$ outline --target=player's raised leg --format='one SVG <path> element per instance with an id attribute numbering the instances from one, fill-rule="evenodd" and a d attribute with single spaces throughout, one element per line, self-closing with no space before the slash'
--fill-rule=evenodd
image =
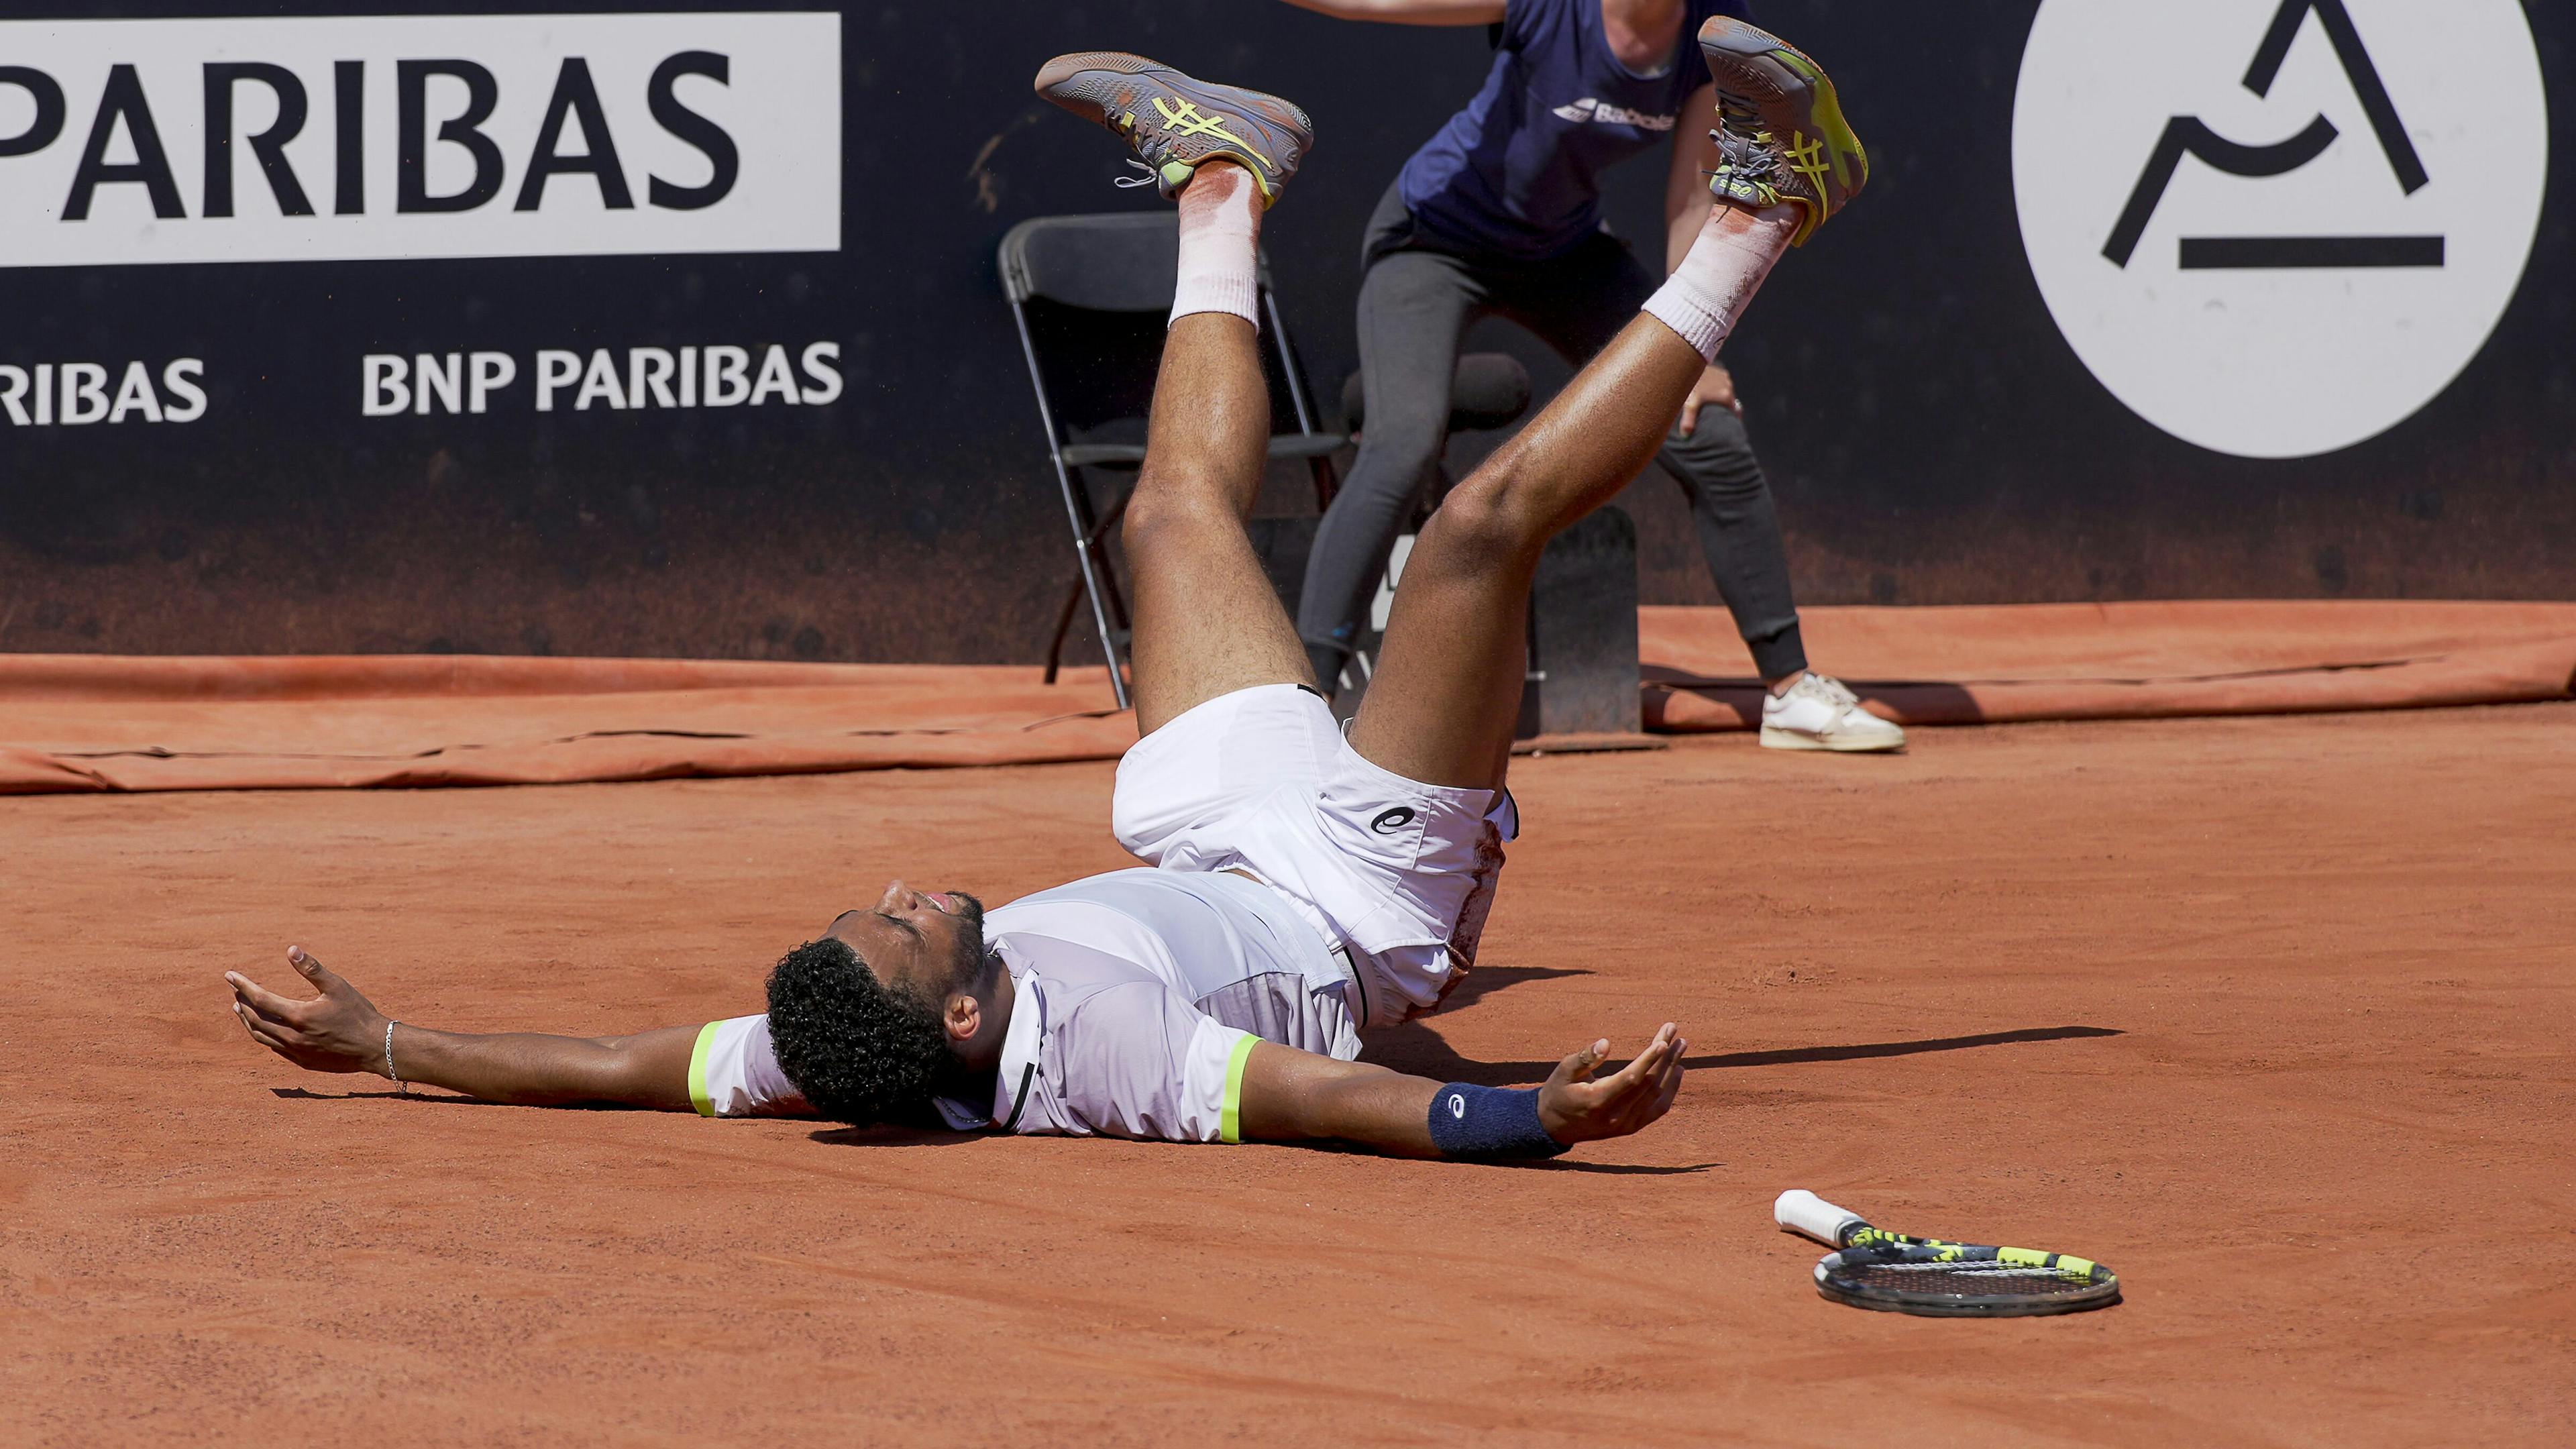
<path id="1" fill-rule="evenodd" d="M 1180 210 L 1178 287 L 1150 417 L 1148 453 L 1124 518 L 1123 537 L 1134 591 L 1133 690 L 1140 732 L 1149 733 L 1202 701 L 1260 684 L 1313 684 L 1304 649 L 1268 581 L 1243 524 L 1260 488 L 1270 430 L 1267 386 L 1258 352 L 1256 260 L 1260 221 L 1312 143 L 1305 113 L 1276 96 L 1200 82 L 1137 55 L 1090 51 L 1056 58 L 1038 72 L 1037 93 L 1125 138 Z"/>
<path id="2" fill-rule="evenodd" d="M 1361 754 L 1388 770 L 1428 784 L 1493 788 L 1502 782 L 1525 671 L 1525 612 L 1540 554 L 1551 537 L 1618 493 L 1655 453 L 1682 402 L 1778 258 L 1856 195 L 1867 178 L 1866 158 L 1823 71 L 1801 53 L 1752 26 L 1717 16 L 1699 34 L 1719 98 L 1721 162 L 1710 183 L 1716 204 L 1685 261 L 1631 322 L 1530 425 L 1452 493 L 1421 534 L 1406 566 L 1375 677 L 1350 738 Z"/>
<path id="3" fill-rule="evenodd" d="M 1153 402 L 1147 459 L 1123 521 L 1123 540 L 1134 592 L 1133 691 L 1140 733 L 1148 733 L 1206 699 L 1262 684 L 1313 683 L 1308 657 L 1250 542 L 1244 523 L 1258 495 L 1269 436 L 1268 388 L 1259 359 L 1255 323 L 1227 311 L 1200 311 L 1175 318 L 1166 342 Z M 1240 167 L 1216 163 L 1203 168 L 1182 194 L 1184 273 L 1194 261 L 1193 223 L 1203 216 L 1242 223 L 1243 292 L 1250 294 L 1255 186 Z"/>
<path id="4" fill-rule="evenodd" d="M 1709 358 L 1650 311 L 1629 324 L 1528 426 L 1453 490 L 1421 532 L 1405 567 L 1375 674 L 1350 738 L 1360 753 L 1387 770 L 1431 785 L 1492 788 L 1502 784 L 1526 669 L 1525 614 L 1537 565 L 1548 539 L 1617 494 L 1651 458 Z M 1788 215 L 1723 212 L 1710 223 L 1743 274 L 1766 269 L 1795 226 Z M 1711 244 L 1706 233 L 1692 257 Z"/>

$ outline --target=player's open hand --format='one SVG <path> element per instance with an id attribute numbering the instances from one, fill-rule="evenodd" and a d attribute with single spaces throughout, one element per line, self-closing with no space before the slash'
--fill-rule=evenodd
<path id="1" fill-rule="evenodd" d="M 1634 1134 L 1664 1115 L 1676 1097 L 1683 1075 L 1683 1059 L 1689 1044 L 1668 1021 L 1635 1059 L 1608 1076 L 1595 1080 L 1593 1075 L 1608 1056 L 1610 1043 L 1602 1039 L 1561 1061 L 1540 1090 L 1539 1111 L 1542 1126 L 1559 1142 L 1567 1144 Z"/>
<path id="2" fill-rule="evenodd" d="M 320 994 L 302 1001 L 279 996 L 236 972 L 224 973 L 234 995 L 233 1011 L 253 1038 L 296 1065 L 315 1072 L 384 1072 L 383 1041 L 387 1019 L 356 989 L 297 946 L 287 952 L 289 965 Z"/>

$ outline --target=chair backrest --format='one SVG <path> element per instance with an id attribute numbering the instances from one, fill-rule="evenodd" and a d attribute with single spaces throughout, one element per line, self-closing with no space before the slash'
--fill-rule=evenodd
<path id="1" fill-rule="evenodd" d="M 1012 227 L 999 244 L 997 260 L 1002 286 L 1018 317 L 1033 377 L 1038 381 L 1048 422 L 1062 441 L 1123 441 L 1147 413 L 1177 282 L 1177 213 L 1166 210 L 1031 218 Z M 1294 431 L 1313 414 L 1301 373 L 1291 380 L 1295 349 L 1278 326 L 1264 324 L 1264 362 L 1271 386 L 1274 431 Z M 1278 322 L 1265 255 L 1256 275 L 1269 324 Z"/>
<path id="2" fill-rule="evenodd" d="M 999 247 L 999 268 L 1005 292 L 1015 303 L 1042 300 L 1087 310 L 1113 312 L 1161 312 L 1171 307 L 1177 280 L 1177 212 L 1165 211 L 1038 217 L 1017 224 L 1005 236 Z M 1259 259 L 1259 284 L 1266 290 L 1271 283 L 1266 254 Z"/>

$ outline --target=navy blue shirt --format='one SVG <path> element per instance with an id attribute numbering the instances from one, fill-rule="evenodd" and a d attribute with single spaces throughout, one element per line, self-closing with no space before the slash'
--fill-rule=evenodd
<path id="1" fill-rule="evenodd" d="M 1600 0 L 1509 0 L 1497 54 L 1480 93 L 1409 160 L 1398 179 L 1399 193 L 1421 227 L 1436 241 L 1470 254 L 1531 261 L 1560 255 L 1578 245 L 1601 225 L 1600 172 L 1665 140 L 1678 124 L 1714 125 L 1714 117 L 1682 117 L 1683 104 L 1708 78 L 1694 39 L 1710 15 L 1746 16 L 1742 0 L 1688 0 L 1673 56 L 1651 77 L 1631 71 L 1612 53 L 1603 31 Z"/>

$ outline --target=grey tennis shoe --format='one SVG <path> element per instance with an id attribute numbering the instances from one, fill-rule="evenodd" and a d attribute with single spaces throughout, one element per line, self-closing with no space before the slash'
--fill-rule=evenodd
<path id="1" fill-rule="evenodd" d="M 1076 52 L 1050 59 L 1033 80 L 1038 96 L 1117 133 L 1134 150 L 1165 198 L 1175 197 L 1200 164 L 1221 157 L 1241 165 L 1254 176 L 1266 207 L 1272 205 L 1313 144 L 1312 121 L 1299 106 L 1268 93 L 1204 82 L 1146 57 L 1122 52 Z"/>
<path id="2" fill-rule="evenodd" d="M 1705 22 L 1697 38 L 1718 96 L 1720 162 L 1709 183 L 1718 202 L 1755 210 L 1784 203 L 1798 206 L 1802 217 L 1790 243 L 1802 246 L 1822 223 L 1845 208 L 1866 185 L 1869 170 L 1866 152 L 1843 115 L 1836 89 L 1821 67 L 1795 47 L 1744 21 L 1714 15 Z"/>

